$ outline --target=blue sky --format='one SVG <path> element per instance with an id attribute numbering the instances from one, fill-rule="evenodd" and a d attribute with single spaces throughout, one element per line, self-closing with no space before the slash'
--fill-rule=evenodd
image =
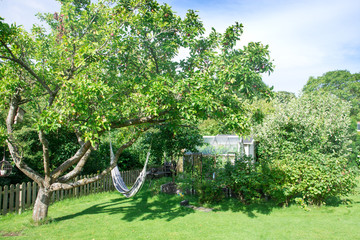
<path id="1" fill-rule="evenodd" d="M 184 16 L 188 8 L 198 10 L 199 15 L 208 31 L 212 27 L 221 32 L 236 21 L 244 24 L 244 33 L 241 39 L 239 47 L 251 41 L 258 41 L 269 45 L 272 58 L 276 67 L 274 73 L 263 78 L 266 84 L 273 86 L 276 91 L 286 91 L 293 92 L 298 94 L 310 76 L 319 76 L 328 71 L 346 69 L 353 73 L 360 72 L 360 0 L 354 0 L 242 0 L 159 0 L 160 3 L 168 3 L 180 16 Z M 5 22 L 15 22 L 22 25 L 29 30 L 32 24 L 36 22 L 35 12 L 52 12 L 59 11 L 59 5 L 53 0 L 0 0 L 0 16 L 5 18 Z"/>

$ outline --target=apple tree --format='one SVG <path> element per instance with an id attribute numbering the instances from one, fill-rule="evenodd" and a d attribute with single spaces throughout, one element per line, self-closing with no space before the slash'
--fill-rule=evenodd
<path id="1" fill-rule="evenodd" d="M 20 27 L 0 20 L 0 110 L 8 112 L 1 131 L 16 167 L 36 182 L 40 186 L 33 213 L 35 223 L 46 218 L 51 195 L 55 190 L 72 188 L 99 180 L 114 167 L 116 162 L 94 177 L 74 180 L 86 163 L 91 152 L 95 151 L 101 136 L 112 130 L 119 129 L 127 133 L 123 143 L 116 151 L 117 160 L 123 150 L 132 145 L 141 134 L 152 126 L 166 123 L 179 124 L 184 120 L 195 123 L 200 119 L 221 119 L 226 128 L 239 132 L 247 129 L 248 125 L 246 99 L 269 94 L 269 90 L 261 79 L 261 74 L 272 72 L 272 62 L 269 55 L 268 46 L 253 42 L 240 49 L 235 47 L 243 31 L 243 26 L 238 23 L 228 27 L 224 33 L 219 33 L 214 29 L 206 36 L 203 25 L 195 11 L 189 10 L 184 18 L 177 16 L 167 4 L 161 5 L 153 0 L 100 0 L 95 3 L 85 0 L 60 0 L 61 8 L 59 12 L 38 15 L 45 25 L 34 25 L 30 33 Z M 37 160 L 42 162 L 44 170 L 42 175 L 31 168 L 23 159 L 21 147 L 18 143 L 16 133 L 26 125 L 19 121 L 19 112 L 25 112 L 23 118 L 38 134 L 38 140 L 42 146 L 42 157 Z M 64 129 L 74 132 L 78 140 L 79 146 L 72 156 L 56 166 L 50 164 L 53 154 L 49 149 L 49 136 L 59 129 Z M 176 61 L 176 57 L 185 48 L 189 53 L 186 58 Z"/>

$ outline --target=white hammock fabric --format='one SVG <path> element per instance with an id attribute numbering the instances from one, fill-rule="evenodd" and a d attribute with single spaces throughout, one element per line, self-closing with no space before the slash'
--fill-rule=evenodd
<path id="1" fill-rule="evenodd" d="M 111 170 L 111 172 L 113 183 L 117 191 L 118 191 L 124 195 L 125 197 L 129 198 L 133 196 L 140 190 L 142 186 L 145 181 L 146 175 L 147 175 L 146 170 L 149 159 L 150 154 L 150 150 L 147 154 L 146 160 L 143 168 L 132 187 L 129 190 L 125 183 L 123 179 L 117 166 Z M 115 155 L 114 155 L 111 142 L 110 143 L 110 152 L 111 164 L 113 164 L 115 160 Z"/>

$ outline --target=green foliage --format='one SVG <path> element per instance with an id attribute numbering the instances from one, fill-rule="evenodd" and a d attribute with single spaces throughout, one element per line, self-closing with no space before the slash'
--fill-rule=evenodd
<path id="1" fill-rule="evenodd" d="M 198 191 L 199 193 L 199 202 L 203 204 L 204 203 L 218 203 L 222 201 L 225 197 L 224 191 L 222 187 L 218 185 L 216 181 L 206 179 L 202 182 L 201 183 Z"/>
<path id="2" fill-rule="evenodd" d="M 258 151 L 258 156 L 264 178 L 263 189 L 265 194 L 280 203 L 287 203 L 297 197 L 304 199 L 309 204 L 321 204 L 328 198 L 332 196 L 345 195 L 354 187 L 354 172 L 348 165 L 349 148 L 351 134 L 349 130 L 350 119 L 349 114 L 350 106 L 333 95 L 324 94 L 322 95 L 304 95 L 298 99 L 294 99 L 286 105 L 280 104 L 274 114 L 267 117 L 262 125 L 257 128 L 256 138 L 259 142 Z"/>
<path id="3" fill-rule="evenodd" d="M 328 72 L 319 77 L 310 77 L 303 89 L 303 93 L 312 93 L 320 91 L 333 94 L 340 98 L 345 100 L 351 102 L 352 106 L 351 111 L 351 115 L 354 116 L 358 115 L 360 112 L 360 73 L 356 73 L 352 74 L 346 70 L 337 70 Z"/>
<path id="4" fill-rule="evenodd" d="M 163 177 L 158 179 L 152 180 L 151 179 L 151 183 L 149 185 L 149 189 L 152 193 L 153 195 L 157 195 L 161 193 L 161 185 L 168 183 L 172 181 L 172 179 L 167 177 Z"/>
<path id="5" fill-rule="evenodd" d="M 356 73 L 352 74 L 346 70 L 340 70 L 336 71 L 331 71 L 324 74 L 316 78 L 310 77 L 307 83 L 304 87 L 302 91 L 305 93 L 318 92 L 324 92 L 333 94 L 342 99 L 351 102 L 351 109 L 350 115 L 352 119 L 352 123 L 351 127 L 354 133 L 356 130 L 356 122 L 360 120 L 360 73 Z M 360 146 L 360 140 L 358 136 L 354 135 L 352 138 L 353 143 L 351 147 L 352 149 L 350 158 L 353 164 L 359 164 Z"/>
<path id="6" fill-rule="evenodd" d="M 224 133 L 224 127 L 220 122 L 213 119 L 207 119 L 202 121 L 197 125 L 202 136 L 215 136 L 219 134 Z"/>
<path id="7" fill-rule="evenodd" d="M 165 161 L 175 161 L 175 158 L 183 154 L 184 150 L 192 151 L 196 151 L 196 146 L 201 146 L 203 142 L 202 136 L 200 134 L 198 129 L 189 125 L 185 126 L 180 126 L 168 124 L 155 127 L 149 130 L 134 144 L 128 150 L 137 158 L 142 162 L 145 158 L 147 153 L 150 149 L 151 154 L 150 157 L 150 163 L 153 165 L 161 165 Z"/>
<path id="8" fill-rule="evenodd" d="M 219 171 L 218 176 L 216 180 L 220 184 L 230 189 L 233 196 L 245 203 L 250 203 L 260 199 L 262 195 L 261 196 L 263 180 L 262 182 L 262 173 L 259 171 L 259 167 L 257 163 L 255 163 L 253 159 L 245 156 L 237 159 L 233 164 L 229 162 L 226 164 L 224 168 Z"/>
<path id="9" fill-rule="evenodd" d="M 296 98 L 295 94 L 291 92 L 281 91 L 275 93 L 275 98 L 277 102 L 284 103 L 288 103 L 295 98 Z"/>
<path id="10" fill-rule="evenodd" d="M 279 204 L 289 204 L 295 200 L 303 206 L 307 204 L 314 204 L 319 205 L 325 203 L 327 199 L 349 194 L 355 186 L 355 170 L 349 165 L 349 147 L 351 143 L 352 132 L 349 128 L 350 122 L 350 104 L 341 100 L 332 94 L 314 95 L 304 95 L 297 99 L 293 97 L 289 98 L 281 98 L 270 104 L 268 113 L 264 118 L 262 125 L 256 126 L 257 133 L 256 138 L 259 142 L 258 149 L 258 162 L 254 162 L 251 158 L 243 157 L 232 163 L 228 162 L 224 165 L 219 165 L 206 170 L 200 167 L 201 171 L 195 166 L 191 175 L 189 185 L 193 186 L 200 195 L 201 201 L 206 202 L 217 201 L 215 196 L 218 190 L 225 187 L 231 190 L 233 196 L 247 204 L 264 199 L 270 199 Z M 215 173 L 215 180 L 210 180 L 208 173 Z M 253 105 L 261 103 L 257 100 Z"/>
<path id="11" fill-rule="evenodd" d="M 304 95 L 297 100 L 295 99 L 288 104 L 277 104 L 275 114 L 267 117 L 263 124 L 256 128 L 257 134 L 257 138 L 260 143 L 259 153 L 262 158 L 263 155 L 273 158 L 279 157 L 283 150 L 288 149 L 298 152 L 305 152 L 312 149 L 319 150 L 320 153 L 327 154 L 333 154 L 336 156 L 349 156 L 348 146 L 351 142 L 350 138 L 352 134 L 349 131 L 350 122 L 349 113 L 350 105 L 340 100 L 335 96 L 326 94 L 320 95 L 312 94 L 314 95 Z"/>
<path id="12" fill-rule="evenodd" d="M 343 157 L 335 157 L 330 155 L 322 154 L 313 150 L 303 153 L 287 153 L 283 158 L 275 160 L 263 164 L 264 183 L 266 183 L 264 190 L 265 194 L 279 203 L 288 203 L 297 197 L 302 198 L 306 203 L 319 205 L 324 203 L 328 198 L 336 196 L 349 194 L 355 185 L 355 175 L 352 169 L 347 167 L 347 159 Z"/>

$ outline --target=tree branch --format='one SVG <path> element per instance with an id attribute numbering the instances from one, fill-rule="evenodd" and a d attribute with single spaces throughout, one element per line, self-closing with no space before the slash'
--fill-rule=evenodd
<path id="1" fill-rule="evenodd" d="M 162 123 L 168 121 L 167 119 L 154 119 L 156 118 L 164 115 L 169 112 L 167 111 L 163 111 L 165 112 L 162 112 L 157 115 L 153 115 L 145 117 L 132 119 L 121 122 L 116 122 L 111 124 L 111 128 L 115 129 L 116 128 L 121 128 L 129 126 L 138 125 L 146 123 L 154 123 L 152 124 Z"/>
<path id="2" fill-rule="evenodd" d="M 49 175 L 55 179 L 62 175 L 67 169 L 76 163 L 80 161 L 80 160 L 85 154 L 91 146 L 91 145 L 90 141 L 86 141 L 81 147 L 74 155 L 63 163 L 57 168 Z"/>
<path id="3" fill-rule="evenodd" d="M 21 101 L 20 95 L 19 97 L 18 92 L 11 100 L 8 115 L 6 121 L 7 131 L 8 135 L 8 139 L 6 140 L 10 153 L 15 164 L 22 172 L 37 183 L 41 185 L 45 184 L 44 183 L 44 180 L 41 175 L 32 169 L 25 163 L 22 161 L 22 157 L 18 148 L 14 143 L 15 142 L 13 138 L 13 131 L 12 127 L 14 123 L 14 119 L 16 114 L 16 112 L 19 106 L 19 102 Z"/>
<path id="4" fill-rule="evenodd" d="M 154 61 L 156 68 L 156 73 L 159 74 L 160 73 L 158 65 L 158 60 L 157 59 L 156 54 L 153 49 L 154 48 L 149 47 L 150 51 L 151 54 L 154 60 Z"/>
<path id="5" fill-rule="evenodd" d="M 38 136 L 39 134 L 39 139 L 42 145 L 43 151 L 43 164 L 44 168 L 45 182 L 50 182 L 50 176 L 49 151 L 49 144 L 42 130 L 40 130 Z"/>
<path id="6" fill-rule="evenodd" d="M 91 148 L 87 150 L 87 151 L 80 160 L 77 164 L 75 168 L 71 171 L 65 175 L 59 178 L 58 181 L 58 182 L 63 183 L 67 182 L 80 174 L 81 171 L 89 157 L 91 153 L 92 149 Z"/>
<path id="7" fill-rule="evenodd" d="M 11 59 L 10 57 L 0 56 L 0 58 L 2 58 L 7 59 L 19 64 L 22 67 L 36 79 L 46 90 L 51 96 L 53 93 L 49 87 L 42 78 L 39 77 L 27 64 L 20 59 L 16 57 L 8 46 L 2 41 L 1 42 L 1 43 L 6 49 L 11 56 Z"/>

